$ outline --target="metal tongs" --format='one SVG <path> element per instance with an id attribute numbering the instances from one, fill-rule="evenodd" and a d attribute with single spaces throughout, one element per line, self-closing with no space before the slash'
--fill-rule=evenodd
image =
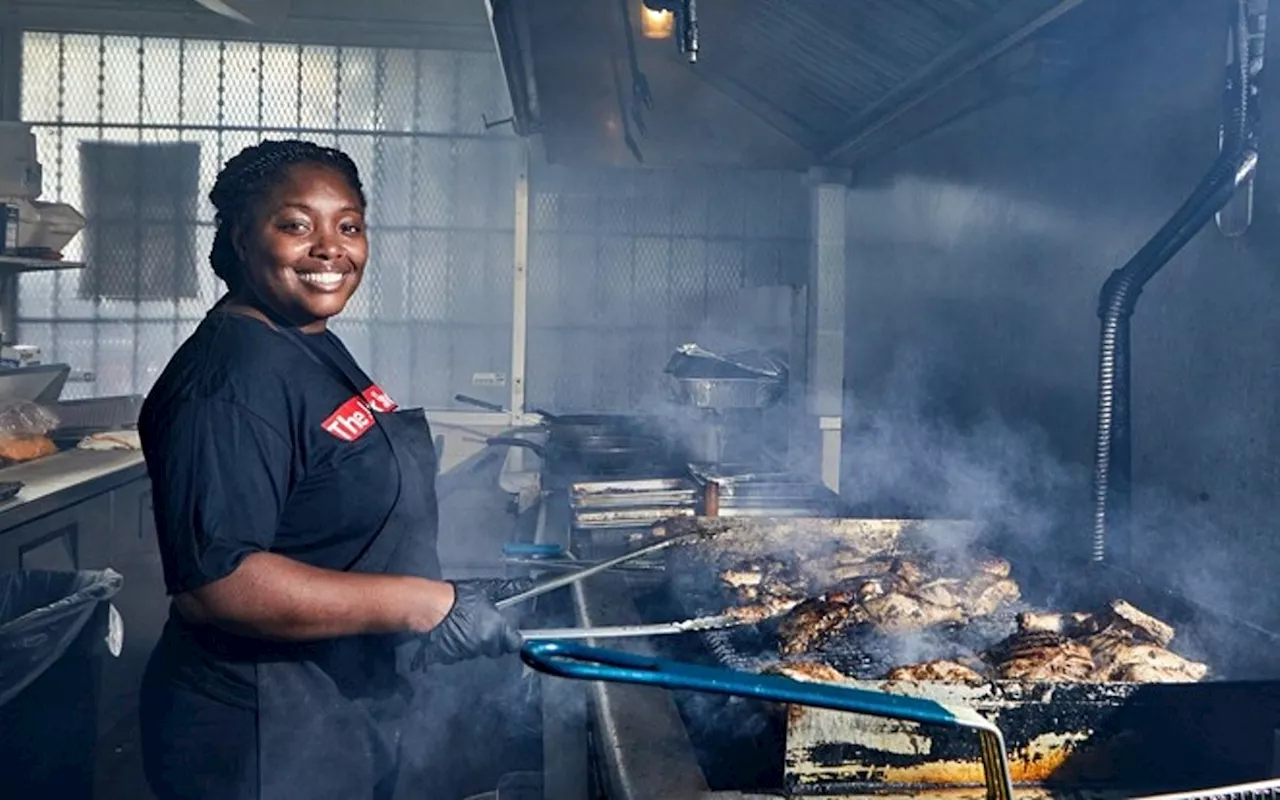
<path id="1" fill-rule="evenodd" d="M 752 621 L 739 616 L 724 614 L 672 622 L 576 628 L 532 629 L 521 630 L 520 635 L 526 641 L 581 639 L 597 639 L 643 637 L 680 634 L 693 632 L 726 629 L 745 625 Z"/>
<path id="2" fill-rule="evenodd" d="M 975 730 L 980 740 L 987 800 L 1012 800 L 1013 791 L 1004 738 L 997 727 L 972 709 L 942 704 L 931 700 L 890 694 L 834 684 L 804 682 L 779 676 L 752 674 L 673 661 L 559 641 L 528 642 L 521 651 L 522 660 L 532 668 L 551 675 L 573 679 L 627 683 L 745 697 L 916 722 L 922 724 Z"/>
<path id="3" fill-rule="evenodd" d="M 696 539 L 707 538 L 716 534 L 710 532 L 697 531 L 692 533 L 677 535 L 598 563 L 592 566 L 551 579 L 539 584 L 528 590 L 516 594 L 499 601 L 495 604 L 498 609 L 505 609 L 555 590 L 572 584 L 639 558 L 659 552 L 675 545 L 689 542 Z"/>
<path id="4" fill-rule="evenodd" d="M 504 562 L 510 565 L 526 567 L 536 571 L 565 571 L 576 572 L 589 567 L 595 566 L 600 562 L 580 560 L 560 545 L 548 544 L 509 543 L 503 547 Z M 660 572 L 664 568 L 660 565 L 627 563 L 611 568 L 619 572 L 649 573 Z"/>

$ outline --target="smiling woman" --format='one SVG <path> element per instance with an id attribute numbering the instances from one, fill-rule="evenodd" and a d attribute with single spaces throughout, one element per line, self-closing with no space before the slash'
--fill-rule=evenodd
<path id="1" fill-rule="evenodd" d="M 340 313 L 360 283 L 369 253 L 364 218 L 366 201 L 356 166 L 344 152 L 302 141 L 266 142 L 242 152 L 227 163 L 209 196 L 217 211 L 218 227 L 210 259 L 216 273 L 229 285 L 226 306 L 256 313 L 262 305 L 307 332 L 324 331 L 326 320 Z"/>
<path id="2" fill-rule="evenodd" d="M 437 796 L 430 760 L 401 765 L 401 748 L 420 755 L 445 738 L 432 728 L 431 682 L 418 667 L 510 653 L 519 646 L 519 636 L 493 603 L 512 588 L 496 582 L 442 582 L 436 548 L 435 454 L 424 414 L 397 410 L 397 404 L 364 372 L 327 325 L 358 289 L 366 264 L 365 199 L 355 164 L 342 152 L 301 141 L 265 142 L 228 161 L 210 195 L 219 224 L 209 261 L 230 290 L 175 354 L 144 403 L 138 426 L 153 487 L 157 531 L 167 587 L 173 599 L 169 620 L 146 670 L 141 697 L 143 756 L 149 784 L 158 798 L 324 798 Z"/>

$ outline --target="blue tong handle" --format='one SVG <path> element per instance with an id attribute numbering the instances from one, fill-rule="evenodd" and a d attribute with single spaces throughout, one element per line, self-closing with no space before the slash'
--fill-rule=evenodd
<path id="1" fill-rule="evenodd" d="M 780 676 L 760 675 L 673 661 L 557 640 L 527 641 L 520 652 L 524 662 L 538 671 L 564 678 L 627 683 L 746 697 L 941 726 L 975 729 L 980 736 L 987 777 L 988 799 L 1009 800 L 1012 796 L 1012 783 L 1002 734 L 994 725 L 971 709 L 949 707 L 931 700 L 891 694 L 852 687 L 799 681 Z"/>

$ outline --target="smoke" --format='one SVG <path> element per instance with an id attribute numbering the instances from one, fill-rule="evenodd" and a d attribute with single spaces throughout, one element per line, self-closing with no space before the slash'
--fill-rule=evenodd
<path id="1" fill-rule="evenodd" d="M 1088 544 L 1082 528 L 1070 543 L 1057 534 L 1070 524 L 1072 504 L 1085 507 L 1088 472 L 1081 466 L 1068 465 L 1053 453 L 1044 432 L 1029 426 L 1017 427 L 989 412 L 964 421 L 946 409 L 945 394 L 931 388 L 924 360 L 908 357 L 897 360 L 878 398 L 853 396 L 854 414 L 844 432 L 841 488 L 844 499 L 860 512 L 871 515 L 971 520 L 980 523 L 983 538 L 997 537 L 1021 550 L 1069 543 L 1083 553 Z M 964 539 L 950 538 L 930 543 L 943 550 L 961 551 L 975 543 Z M 948 537 L 957 534 L 948 527 Z"/>
<path id="2" fill-rule="evenodd" d="M 972 538 L 948 526 L 926 544 L 939 552 L 952 555 L 988 549 L 1010 558 L 1028 604 L 1048 610 L 1091 610 L 1077 606 L 1111 598 L 1094 595 L 1084 563 L 1091 542 L 1090 464 L 1069 461 L 1052 447 L 1047 431 L 1030 424 L 1016 424 L 989 411 L 961 412 L 953 399 L 954 392 L 935 378 L 944 372 L 917 353 L 898 357 L 877 391 L 849 395 L 841 470 L 842 494 L 858 516 L 972 520 L 979 524 Z M 1259 511 L 1238 507 L 1229 509 L 1169 487 L 1140 485 L 1135 488 L 1128 556 L 1116 529 L 1111 540 L 1110 564 L 1128 567 L 1157 593 L 1164 591 L 1235 620 L 1264 625 L 1277 615 L 1277 602 L 1256 587 L 1268 584 L 1266 564 L 1252 557 L 1267 526 Z M 904 637 L 893 645 L 898 663 L 945 656 L 943 645 L 926 637 Z M 1215 632 L 1211 639 L 1243 657 L 1253 639 Z M 1203 625 L 1188 624 L 1179 629 L 1184 646 L 1195 647 Z M 1157 596 L 1149 613 L 1165 614 Z M 1132 587 L 1131 602 L 1147 595 Z"/>
<path id="3" fill-rule="evenodd" d="M 414 785 L 431 797 L 463 797 L 492 789 L 499 776 L 511 772 L 539 770 L 541 755 L 542 706 L 538 701 L 537 676 L 527 671 L 515 655 L 496 659 L 479 659 L 452 665 L 433 665 L 415 678 L 416 690 L 420 695 L 400 743 L 401 771 L 418 776 Z"/>

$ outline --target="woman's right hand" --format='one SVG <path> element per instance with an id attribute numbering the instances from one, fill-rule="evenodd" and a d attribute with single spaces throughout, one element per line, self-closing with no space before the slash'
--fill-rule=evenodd
<path id="1" fill-rule="evenodd" d="M 448 664 L 480 657 L 494 657 L 518 651 L 522 643 L 521 635 L 496 607 L 483 586 L 464 583 L 451 584 L 454 592 L 453 606 L 443 620 L 424 635 L 412 662 L 413 669 L 421 669 L 430 664 Z"/>

